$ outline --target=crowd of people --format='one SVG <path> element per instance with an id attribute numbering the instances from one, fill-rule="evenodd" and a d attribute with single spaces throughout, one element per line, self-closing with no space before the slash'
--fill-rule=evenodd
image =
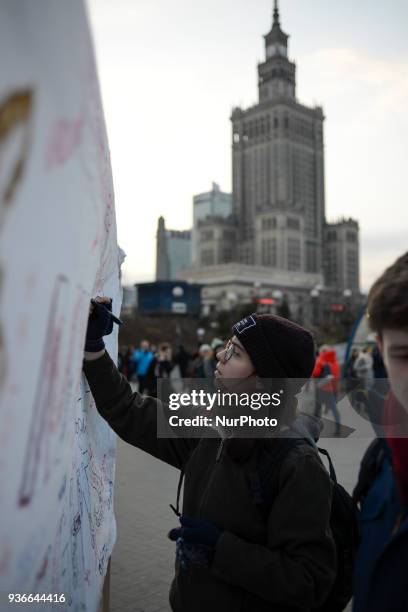
<path id="1" fill-rule="evenodd" d="M 129 347 L 118 355 L 118 369 L 129 381 L 138 383 L 138 392 L 155 397 L 157 396 L 157 379 L 169 378 L 171 374 L 177 378 L 196 378 L 212 380 L 217 363 L 217 355 L 225 347 L 225 342 L 219 338 L 215 338 L 209 343 L 201 343 L 195 352 L 187 351 L 183 345 L 179 344 L 175 351 L 169 343 L 165 342 L 161 343 L 157 346 L 144 339 L 140 343 L 139 348 Z"/>
<path id="2" fill-rule="evenodd" d="M 343 396 L 343 392 L 348 393 L 352 405 L 360 412 L 365 409 L 369 399 L 368 394 L 373 387 L 376 379 L 386 380 L 386 373 L 383 360 L 377 346 L 370 345 L 360 348 L 353 348 L 346 363 L 340 364 L 334 346 L 324 345 L 319 348 L 311 378 L 314 382 L 314 416 L 319 417 L 330 412 L 335 422 L 334 436 L 341 436 L 341 415 L 339 409 L 339 401 Z M 197 379 L 213 381 L 219 355 L 224 348 L 227 341 L 215 337 L 211 342 L 200 344 L 195 351 L 187 351 L 181 343 L 175 349 L 166 341 L 157 346 L 144 339 L 140 342 L 139 348 L 129 347 L 118 355 L 118 369 L 130 382 L 137 383 L 139 392 L 148 396 L 157 397 L 157 380 L 172 377 L 178 379 Z"/>

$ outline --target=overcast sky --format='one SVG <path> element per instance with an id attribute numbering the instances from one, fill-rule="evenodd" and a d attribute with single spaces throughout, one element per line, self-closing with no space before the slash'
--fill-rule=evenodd
<path id="1" fill-rule="evenodd" d="M 186 229 L 192 225 L 192 195 L 210 190 L 212 180 L 218 182 L 223 190 L 231 191 L 231 137 L 229 116 L 233 106 L 247 106 L 257 102 L 257 62 L 264 59 L 263 35 L 269 31 L 272 21 L 273 0 L 87 0 L 95 43 L 111 153 L 115 192 L 119 243 L 127 254 L 123 270 L 125 283 L 154 279 L 155 266 L 155 235 L 158 215 L 164 215 L 168 229 Z M 360 223 L 362 288 L 366 290 L 378 274 L 400 254 L 408 249 L 408 26 L 408 1 L 401 0 L 280 0 L 281 27 L 289 36 L 289 57 L 297 64 L 297 97 L 300 102 L 310 105 L 322 104 L 325 115 L 325 155 L 326 215 L 330 220 L 353 215 Z"/>

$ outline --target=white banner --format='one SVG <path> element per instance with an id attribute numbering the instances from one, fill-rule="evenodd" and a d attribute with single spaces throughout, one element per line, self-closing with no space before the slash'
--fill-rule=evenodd
<path id="1" fill-rule="evenodd" d="M 50 0 L 0 0 L 0 418 L 0 592 L 7 603 L 7 593 L 44 594 L 48 599 L 30 605 L 30 610 L 97 610 L 104 577 L 115 538 L 115 523 L 112 503 L 114 472 L 115 436 L 98 414 L 81 370 L 90 296 L 106 294 L 113 297 L 113 312 L 120 313 L 119 260 L 110 161 L 96 68 L 85 9 L 81 1 L 57 2 Z M 107 340 L 107 348 L 114 358 L 117 354 L 117 329 Z"/>

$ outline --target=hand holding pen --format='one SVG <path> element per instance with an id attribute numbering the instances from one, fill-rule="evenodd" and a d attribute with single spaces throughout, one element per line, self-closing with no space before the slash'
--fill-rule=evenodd
<path id="1" fill-rule="evenodd" d="M 91 303 L 86 336 L 85 349 L 86 352 L 99 352 L 103 350 L 105 346 L 103 339 L 103 337 L 110 334 L 113 329 L 113 322 L 119 325 L 123 322 L 112 313 L 112 299 L 107 297 L 99 297 L 91 299 Z"/>

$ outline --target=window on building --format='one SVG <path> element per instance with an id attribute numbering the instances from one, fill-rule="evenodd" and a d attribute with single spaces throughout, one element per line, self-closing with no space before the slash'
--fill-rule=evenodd
<path id="1" fill-rule="evenodd" d="M 205 249 L 201 251 L 201 261 L 202 265 L 214 265 L 214 253 L 213 249 Z"/>
<path id="2" fill-rule="evenodd" d="M 300 223 L 299 219 L 291 217 L 288 217 L 287 220 L 287 226 L 289 229 L 298 230 L 300 229 Z"/>
<path id="3" fill-rule="evenodd" d="M 232 250 L 230 249 L 223 249 L 221 255 L 221 262 L 224 263 L 228 263 L 232 261 Z"/>
<path id="4" fill-rule="evenodd" d="M 250 264 L 251 262 L 251 255 L 250 248 L 248 247 L 241 249 L 240 258 L 241 262 L 245 264 Z"/>
<path id="5" fill-rule="evenodd" d="M 336 242 L 337 240 L 337 232 L 334 230 L 328 230 L 326 236 L 328 242 Z"/>
<path id="6" fill-rule="evenodd" d="M 352 243 L 358 242 L 357 241 L 357 237 L 354 231 L 347 231 L 346 234 L 346 241 Z"/>
<path id="7" fill-rule="evenodd" d="M 274 117 L 274 123 L 273 121 L 274 128 L 278 128 L 279 123 L 278 121 L 278 117 Z"/>
<path id="8" fill-rule="evenodd" d="M 276 266 L 277 254 L 277 247 L 276 238 L 268 238 L 263 240 L 262 239 L 261 247 L 262 251 L 261 256 L 262 265 L 267 266 Z"/>
<path id="9" fill-rule="evenodd" d="M 213 230 L 202 230 L 200 236 L 200 240 L 203 242 L 211 240 L 214 238 L 214 234 Z"/>
<path id="10" fill-rule="evenodd" d="M 309 272 L 317 272 L 317 259 L 316 246 L 313 244 L 307 244 L 306 247 L 306 271 Z"/>
<path id="11" fill-rule="evenodd" d="M 276 219 L 277 218 L 273 217 L 262 218 L 262 222 L 261 226 L 262 230 L 268 230 L 276 228 Z"/>
<path id="12" fill-rule="evenodd" d="M 293 238 L 289 238 L 287 244 L 288 254 L 287 252 L 288 258 L 288 270 L 299 270 L 301 265 L 301 257 L 300 240 Z"/>

